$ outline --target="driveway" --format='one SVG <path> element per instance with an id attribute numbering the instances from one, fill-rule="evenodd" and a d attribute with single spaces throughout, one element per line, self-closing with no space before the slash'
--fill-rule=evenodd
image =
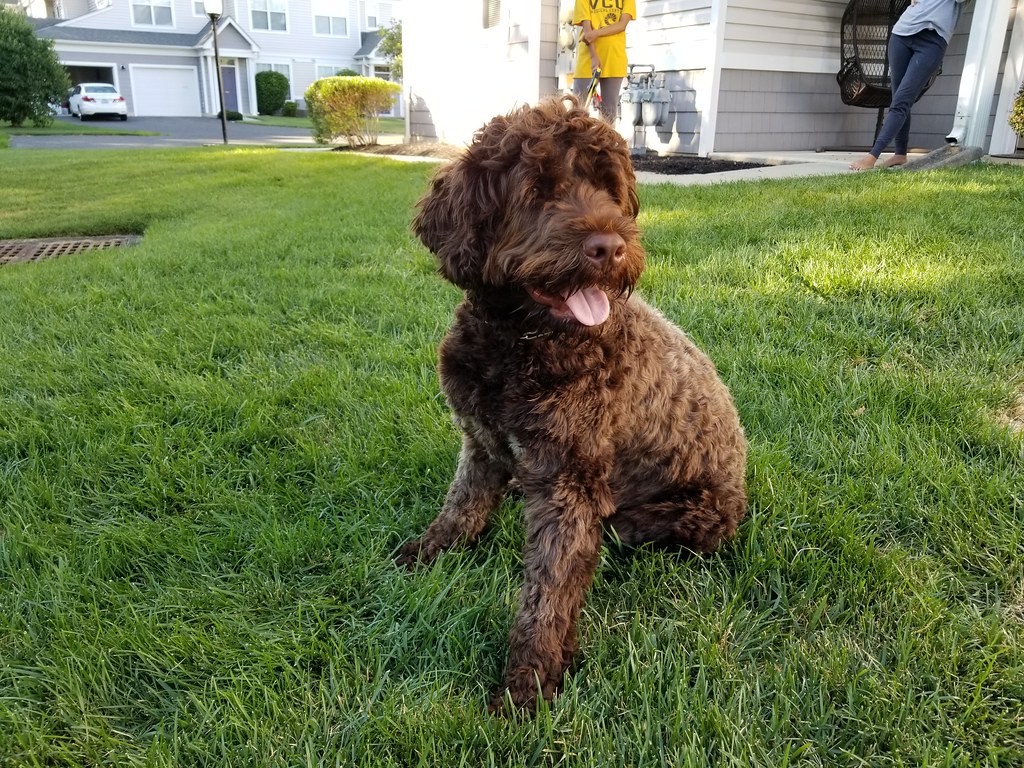
<path id="1" fill-rule="evenodd" d="M 170 117 L 130 117 L 125 123 L 117 119 L 94 119 L 86 122 L 87 126 L 117 130 L 146 131 L 160 134 L 151 136 L 113 135 L 11 136 L 10 147 L 17 149 L 43 148 L 48 149 L 111 149 L 197 146 L 206 145 L 221 145 L 223 141 L 221 122 L 215 118 Z M 271 126 L 240 122 L 227 122 L 228 143 L 232 145 L 305 145 L 315 147 L 310 130 Z M 56 117 L 57 122 L 78 123 L 78 119 L 67 117 Z"/>

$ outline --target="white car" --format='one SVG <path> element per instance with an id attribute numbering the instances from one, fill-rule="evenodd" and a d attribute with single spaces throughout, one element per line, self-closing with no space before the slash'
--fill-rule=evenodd
<path id="1" fill-rule="evenodd" d="M 127 105 L 125 100 L 114 86 L 108 83 L 82 83 L 74 86 L 69 97 L 69 113 L 73 116 L 77 115 L 81 120 L 97 115 L 106 114 L 119 116 L 122 121 L 127 120 Z"/>

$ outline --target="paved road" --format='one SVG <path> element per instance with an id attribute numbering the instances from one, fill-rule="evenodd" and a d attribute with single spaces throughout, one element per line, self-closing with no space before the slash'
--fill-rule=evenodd
<path id="1" fill-rule="evenodd" d="M 9 144 L 14 149 L 36 148 L 59 149 L 113 149 L 196 146 L 223 143 L 222 127 L 218 118 L 158 117 L 130 117 L 125 123 L 117 119 L 94 119 L 86 122 L 86 126 L 154 132 L 160 134 L 155 136 L 81 135 L 51 136 L 12 136 Z M 316 146 L 309 130 L 233 122 L 228 122 L 227 129 L 229 145 L 301 145 Z M 57 117 L 58 122 L 78 123 L 77 118 Z"/>

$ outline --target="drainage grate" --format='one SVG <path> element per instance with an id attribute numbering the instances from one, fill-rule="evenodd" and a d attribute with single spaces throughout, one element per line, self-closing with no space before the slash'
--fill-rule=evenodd
<path id="1" fill-rule="evenodd" d="M 103 237 L 20 239 L 22 240 L 0 240 L 0 266 L 22 262 L 31 262 L 52 259 L 68 255 L 73 255 L 88 251 L 131 246 L 141 241 L 141 235 L 116 235 Z"/>

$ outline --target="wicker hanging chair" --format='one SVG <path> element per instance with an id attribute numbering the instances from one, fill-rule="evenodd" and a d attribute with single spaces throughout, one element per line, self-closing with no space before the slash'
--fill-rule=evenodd
<path id="1" fill-rule="evenodd" d="M 910 4 L 909 0 L 850 0 L 844 12 L 841 23 L 841 43 L 842 65 L 837 77 L 843 103 L 852 106 L 881 109 L 889 106 L 892 98 L 887 51 L 889 38 L 893 27 L 903 12 Z M 922 91 L 922 95 L 934 82 L 937 72 L 928 82 Z"/>

